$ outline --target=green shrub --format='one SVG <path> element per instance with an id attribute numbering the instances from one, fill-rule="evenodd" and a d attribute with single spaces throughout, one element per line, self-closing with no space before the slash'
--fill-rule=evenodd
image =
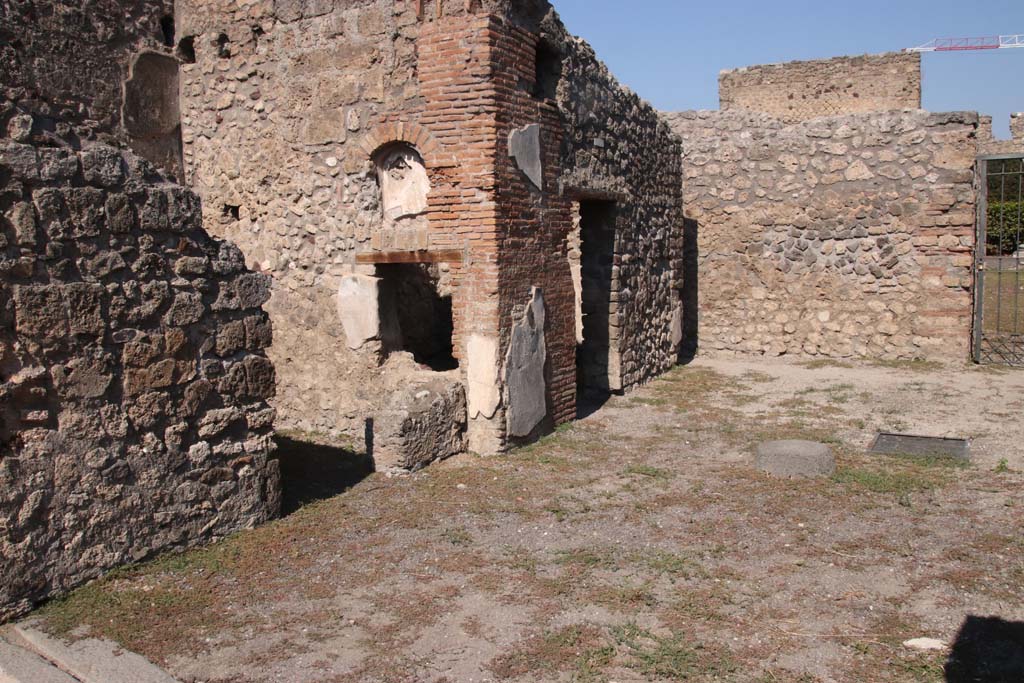
<path id="1" fill-rule="evenodd" d="M 1024 240 L 1024 202 L 1010 201 L 1008 202 L 990 202 L 987 207 L 986 241 L 988 246 L 987 252 L 991 255 L 1006 255 L 1015 253 Z"/>

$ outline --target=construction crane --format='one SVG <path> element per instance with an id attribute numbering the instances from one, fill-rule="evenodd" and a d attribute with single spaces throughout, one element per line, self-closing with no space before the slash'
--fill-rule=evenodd
<path id="1" fill-rule="evenodd" d="M 1024 34 L 990 36 L 961 38 L 937 38 L 921 46 L 905 49 L 904 52 L 936 52 L 982 50 L 1013 48 L 1024 48 Z"/>

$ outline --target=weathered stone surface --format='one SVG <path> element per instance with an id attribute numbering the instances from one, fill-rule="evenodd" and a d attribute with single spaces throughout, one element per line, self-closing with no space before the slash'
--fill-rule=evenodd
<path id="1" fill-rule="evenodd" d="M 384 214 L 387 219 L 394 220 L 423 213 L 427 208 L 427 198 L 430 188 L 429 180 L 420 155 L 412 148 L 406 145 L 398 145 L 383 150 L 377 160 L 378 175 L 381 185 L 381 194 Z"/>
<path id="2" fill-rule="evenodd" d="M 820 477 L 829 476 L 835 472 L 835 459 L 831 450 L 827 445 L 815 442 L 800 440 L 782 440 L 762 443 L 758 445 L 755 458 L 755 466 L 762 471 L 778 477 Z"/>
<path id="3" fill-rule="evenodd" d="M 543 168 L 541 156 L 541 126 L 537 124 L 531 124 L 520 129 L 513 130 L 509 135 L 508 145 L 509 149 L 509 156 L 513 158 L 517 166 L 529 179 L 536 189 L 543 190 Z"/>
<path id="4" fill-rule="evenodd" d="M 507 429 L 510 436 L 527 437 L 547 414 L 546 395 L 545 363 L 547 359 L 547 347 L 545 341 L 545 309 L 542 291 L 533 287 L 530 300 L 521 319 L 513 328 L 506 364 L 506 383 Z"/>
<path id="5" fill-rule="evenodd" d="M 341 281 L 353 272 L 373 276 L 372 257 L 380 258 L 379 276 L 393 258 L 430 260 L 456 252 L 460 257 L 437 264 L 437 292 L 452 304 L 452 349 L 475 411 L 478 406 L 469 375 L 478 373 L 468 343 L 477 334 L 497 341 L 497 396 L 505 395 L 503 364 L 516 314 L 534 284 L 543 289 L 548 310 L 548 403 L 552 427 L 575 417 L 574 289 L 564 248 L 578 197 L 600 198 L 618 205 L 615 238 L 604 257 L 616 267 L 609 297 L 609 386 L 628 390 L 676 363 L 671 324 L 681 286 L 682 222 L 679 144 L 651 105 L 621 86 L 585 42 L 570 35 L 547 3 L 445 1 L 418 16 L 414 3 L 372 0 L 357 3 L 182 0 L 175 7 L 177 33 L 194 37 L 195 64 L 183 64 L 179 73 L 184 155 L 192 182 L 203 197 L 204 225 L 214 234 L 238 242 L 248 263 L 275 279 L 267 309 L 275 323 L 275 342 L 269 352 L 279 372 L 277 408 L 284 427 L 362 437 L 367 418 L 387 409 L 377 328 L 372 308 L 346 321 L 338 312 Z M 468 427 L 478 452 L 497 453 L 507 446 L 505 406 L 496 402 L 489 381 L 482 410 Z M 532 180 L 509 155 L 511 134 L 538 125 L 535 145 L 527 133 Z M 382 157 L 399 150 L 398 167 L 383 169 Z M 540 36 L 548 50 L 534 54 Z M 502 79 L 512 79 L 522 87 L 507 88 Z"/>
<path id="6" fill-rule="evenodd" d="M 728 111 L 667 114 L 671 124 L 684 141 L 684 205 L 698 228 L 700 323 L 700 348 L 716 352 L 834 358 L 947 359 L 966 357 L 971 325 L 971 257 L 975 237 L 973 172 L 977 116 L 970 113 L 933 114 L 920 111 L 880 112 L 822 118 L 791 125 L 761 113 Z"/>
<path id="7" fill-rule="evenodd" d="M 397 469 L 415 470 L 435 460 L 449 457 L 465 450 L 466 410 L 465 391 L 457 376 L 449 374 L 434 374 L 421 373 L 411 377 L 406 387 L 392 395 L 388 409 L 374 416 L 373 456 L 376 470 Z"/>
<path id="8" fill-rule="evenodd" d="M 61 593 L 117 565 L 138 560 L 169 547 L 193 545 L 264 521 L 277 514 L 279 499 L 277 462 L 269 460 L 274 370 L 262 351 L 270 342 L 269 321 L 259 306 L 267 297 L 267 277 L 229 267 L 217 272 L 204 264 L 222 262 L 223 245 L 205 234 L 190 200 L 161 179 L 139 174 L 144 167 L 134 154 L 99 145 L 88 145 L 68 156 L 83 173 L 69 177 L 59 173 L 40 175 L 28 167 L 2 177 L 0 215 L 18 216 L 13 205 L 38 206 L 42 225 L 31 237 L 22 220 L 21 239 L 0 246 L 0 265 L 16 257 L 31 263 L 31 281 L 17 269 L 0 269 L 0 514 L 7 532 L 0 536 L 0 620 L 26 611 L 39 599 Z M 226 287 L 235 292 L 232 308 L 215 308 L 217 292 Z M 133 220 L 131 207 L 145 206 L 149 212 L 145 229 Z M 107 223 L 107 209 L 128 218 Z M 6 239 L 15 231 L 3 225 L 0 230 Z"/>
<path id="9" fill-rule="evenodd" d="M 337 309 L 348 347 L 354 350 L 360 348 L 370 340 L 379 339 L 381 335 L 381 328 L 379 304 L 380 279 L 372 276 L 355 274 L 341 278 L 337 298 Z"/>
<path id="10" fill-rule="evenodd" d="M 787 121 L 801 121 L 844 113 L 869 112 L 921 108 L 921 55 L 917 53 L 896 52 L 881 54 L 839 57 L 827 59 L 752 66 L 722 72 L 719 77 L 720 107 L 723 111 L 739 109 L 766 113 Z"/>
<path id="11" fill-rule="evenodd" d="M 0 683 L 78 683 L 75 679 L 55 667 L 37 654 L 11 644 L 5 640 L 0 639 Z"/>
<path id="12" fill-rule="evenodd" d="M 467 396 L 469 419 L 481 418 L 488 419 L 493 417 L 500 403 L 500 395 L 498 352 L 498 339 L 475 334 L 470 337 L 467 348 Z"/>
<path id="13" fill-rule="evenodd" d="M 177 683 L 174 678 L 139 655 L 125 650 L 114 642 L 92 638 L 66 643 L 37 629 L 33 622 L 20 623 L 14 627 L 17 634 L 48 659 L 83 683 Z"/>

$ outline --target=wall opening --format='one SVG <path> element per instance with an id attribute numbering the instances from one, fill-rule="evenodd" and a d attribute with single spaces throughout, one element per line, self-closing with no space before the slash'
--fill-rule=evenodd
<path id="1" fill-rule="evenodd" d="M 215 46 L 216 46 L 219 58 L 231 58 L 231 50 L 229 45 L 230 41 L 228 35 L 225 33 L 220 33 L 217 38 Z"/>
<path id="2" fill-rule="evenodd" d="M 558 86 L 562 73 L 562 54 L 542 39 L 537 45 L 536 51 L 535 78 L 533 97 L 543 100 L 551 100 L 556 99 Z"/>
<path id="3" fill-rule="evenodd" d="M 132 65 L 129 78 L 124 87 L 123 123 L 132 149 L 166 173 L 179 180 L 183 180 L 183 161 L 181 137 L 178 84 L 179 80 L 179 62 L 172 57 L 154 52 L 145 52 L 138 55 Z"/>
<path id="4" fill-rule="evenodd" d="M 385 354 L 402 350 L 413 355 L 415 361 L 436 371 L 445 371 L 458 368 L 458 363 L 453 354 L 453 336 L 454 330 L 451 292 L 442 292 L 440 272 L 437 264 L 378 264 L 375 273 L 381 278 L 379 301 L 382 340 Z"/>
<path id="5" fill-rule="evenodd" d="M 195 43 L 195 36 L 185 36 L 178 42 L 177 53 L 178 57 L 182 62 L 192 64 L 196 62 Z"/>
<path id="6" fill-rule="evenodd" d="M 165 46 L 173 48 L 175 45 L 175 26 L 173 16 L 165 16 L 161 18 L 160 23 L 163 41 Z"/>
<path id="7" fill-rule="evenodd" d="M 578 227 L 574 235 L 579 264 L 574 270 L 574 276 L 577 280 L 577 389 L 584 402 L 605 399 L 617 384 L 611 382 L 612 321 L 611 306 L 612 301 L 616 206 L 615 202 L 590 200 L 579 202 Z"/>

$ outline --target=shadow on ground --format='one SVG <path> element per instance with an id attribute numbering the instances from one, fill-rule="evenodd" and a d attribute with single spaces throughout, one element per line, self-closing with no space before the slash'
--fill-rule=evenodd
<path id="1" fill-rule="evenodd" d="M 320 444 L 281 435 L 274 437 L 277 445 L 276 456 L 280 463 L 282 483 L 282 515 L 287 515 L 310 503 L 335 496 L 360 482 L 374 471 L 373 459 L 368 455 L 344 448 Z"/>
<path id="2" fill-rule="evenodd" d="M 996 617 L 968 616 L 961 627 L 945 667 L 946 683 L 1019 683 L 1024 680 L 1024 622 L 1007 621 Z"/>

